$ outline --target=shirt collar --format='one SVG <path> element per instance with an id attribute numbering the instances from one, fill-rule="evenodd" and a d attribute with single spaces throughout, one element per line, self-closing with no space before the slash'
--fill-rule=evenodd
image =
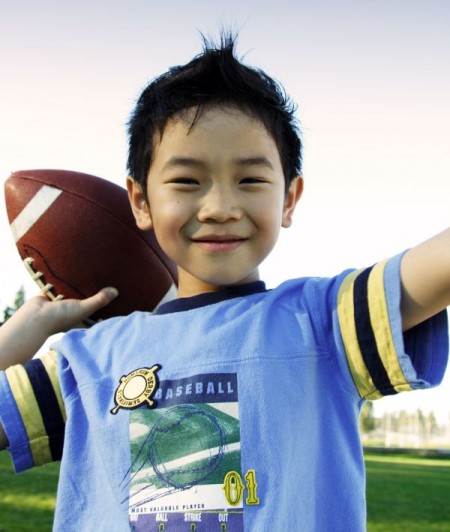
<path id="1" fill-rule="evenodd" d="M 247 284 L 228 287 L 218 291 L 205 293 L 190 297 L 177 298 L 163 304 L 154 311 L 154 314 L 165 314 L 184 311 L 202 307 L 230 299 L 267 291 L 264 281 L 256 281 Z"/>

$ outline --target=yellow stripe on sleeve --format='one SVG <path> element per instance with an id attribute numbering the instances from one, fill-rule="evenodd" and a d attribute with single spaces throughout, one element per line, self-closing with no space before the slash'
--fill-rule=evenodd
<path id="1" fill-rule="evenodd" d="M 51 462 L 52 458 L 49 446 L 49 439 L 46 432 L 40 410 L 27 373 L 23 366 L 18 365 L 8 368 L 5 372 L 7 378 L 25 427 L 33 459 L 35 465 Z"/>
<path id="2" fill-rule="evenodd" d="M 399 362 L 394 343 L 386 300 L 384 285 L 384 273 L 386 265 L 388 261 L 386 260 L 375 265 L 370 274 L 368 281 L 368 296 L 370 319 L 379 355 L 382 361 L 383 365 L 394 388 L 398 392 L 407 391 L 411 391 L 412 387 L 408 383 L 404 375 Z"/>
<path id="3" fill-rule="evenodd" d="M 363 359 L 358 340 L 355 324 L 355 315 L 353 295 L 353 288 L 355 280 L 362 270 L 350 273 L 344 280 L 340 288 L 338 295 L 338 315 L 341 332 L 346 354 L 351 374 L 360 396 L 369 399 L 377 399 L 383 396 L 376 388 Z"/>

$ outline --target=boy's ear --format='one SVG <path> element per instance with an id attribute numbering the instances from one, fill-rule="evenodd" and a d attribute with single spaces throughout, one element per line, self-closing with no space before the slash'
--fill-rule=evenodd
<path id="1" fill-rule="evenodd" d="M 283 208 L 282 227 L 286 228 L 290 227 L 292 223 L 292 219 L 295 208 L 303 192 L 303 180 L 302 176 L 297 176 L 291 183 L 287 192 Z"/>
<path id="2" fill-rule="evenodd" d="M 148 230 L 152 228 L 152 222 L 149 205 L 147 201 L 146 196 L 139 183 L 136 182 L 132 177 L 128 176 L 127 181 L 128 198 L 138 227 L 142 230 Z"/>

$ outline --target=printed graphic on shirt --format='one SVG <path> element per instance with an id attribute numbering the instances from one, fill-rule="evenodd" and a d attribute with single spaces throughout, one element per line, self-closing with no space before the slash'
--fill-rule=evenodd
<path id="1" fill-rule="evenodd" d="M 243 509 L 245 485 L 250 486 L 255 499 L 249 504 L 256 504 L 256 476 L 242 480 L 241 475 L 240 430 L 238 404 L 237 379 L 235 374 L 208 374 L 170 381 L 161 381 L 153 397 L 157 404 L 157 409 L 139 408 L 130 412 L 131 467 L 123 482 L 124 502 L 128 503 L 130 523 L 133 530 L 165 532 L 206 530 L 224 532 L 234 532 L 243 531 Z"/>
<path id="2" fill-rule="evenodd" d="M 162 367 L 156 364 L 150 368 L 143 367 L 135 370 L 126 375 L 122 376 L 114 398 L 116 406 L 111 411 L 112 414 L 116 414 L 120 408 L 129 409 L 133 409 L 139 407 L 142 403 L 146 403 L 149 408 L 154 407 L 154 402 L 151 398 L 155 392 L 158 385 L 158 381 L 156 373 Z"/>

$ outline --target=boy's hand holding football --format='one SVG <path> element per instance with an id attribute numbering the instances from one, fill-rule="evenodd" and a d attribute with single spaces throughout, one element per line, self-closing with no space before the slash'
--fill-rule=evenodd
<path id="1" fill-rule="evenodd" d="M 24 363 L 33 357 L 49 336 L 80 326 L 82 321 L 112 301 L 117 295 L 117 290 L 113 288 L 104 288 L 94 295 L 83 300 L 70 299 L 52 302 L 44 295 L 35 296 L 29 300 L 7 321 L 0 327 L 0 369 L 5 369 L 13 364 Z"/>

